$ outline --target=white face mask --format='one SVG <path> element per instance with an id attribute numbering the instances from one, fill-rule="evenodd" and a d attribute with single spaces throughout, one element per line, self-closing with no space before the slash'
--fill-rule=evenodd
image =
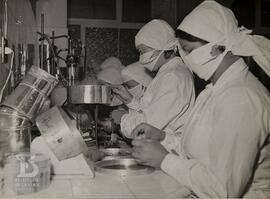
<path id="1" fill-rule="evenodd" d="M 194 72 L 201 78 L 207 81 L 214 73 L 223 59 L 227 52 L 228 51 L 224 51 L 222 54 L 216 55 L 211 55 L 212 47 L 215 46 L 211 43 L 204 45 L 192 51 L 188 55 L 182 56 L 184 61 L 188 66 Z"/>
<path id="2" fill-rule="evenodd" d="M 160 56 L 162 55 L 163 51 L 161 51 L 158 55 L 154 55 L 155 51 L 153 51 L 155 50 L 144 53 L 140 55 L 139 62 L 146 68 L 150 71 L 153 71 Z"/>
<path id="3" fill-rule="evenodd" d="M 139 85 L 136 86 L 128 90 L 132 95 L 134 97 L 139 100 L 143 96 L 144 92 L 144 90 L 143 86 L 139 84 Z"/>
<path id="4" fill-rule="evenodd" d="M 157 57 L 154 55 L 155 51 L 153 50 L 151 51 L 149 51 L 145 53 L 141 54 L 139 60 L 141 64 L 146 64 L 151 62 Z"/>

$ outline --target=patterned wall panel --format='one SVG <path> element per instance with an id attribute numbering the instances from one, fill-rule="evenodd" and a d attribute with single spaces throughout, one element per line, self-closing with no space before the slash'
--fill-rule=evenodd
<path id="1" fill-rule="evenodd" d="M 87 27 L 86 30 L 86 36 L 85 41 L 87 53 L 86 58 L 86 64 L 88 68 L 89 69 L 93 69 L 94 71 L 93 72 L 97 73 L 99 69 L 99 65 L 107 58 L 111 56 L 118 56 L 118 30 L 113 28 L 93 28 Z"/>
<path id="2" fill-rule="evenodd" d="M 119 57 L 121 61 L 124 65 L 127 65 L 136 61 L 138 61 L 139 57 L 139 54 L 135 47 L 134 40 L 136 33 L 137 35 L 138 30 L 134 29 L 121 29 L 120 32 L 120 51 L 120 55 Z"/>

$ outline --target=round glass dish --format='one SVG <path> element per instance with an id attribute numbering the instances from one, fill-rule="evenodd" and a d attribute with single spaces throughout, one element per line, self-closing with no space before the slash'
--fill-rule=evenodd
<path id="1" fill-rule="evenodd" d="M 131 176 L 144 175 L 152 173 L 155 169 L 152 167 L 140 164 L 141 163 L 132 158 L 123 158 L 119 159 L 107 160 L 102 160 L 96 163 L 96 171 L 100 173 L 112 175 L 123 176 Z"/>

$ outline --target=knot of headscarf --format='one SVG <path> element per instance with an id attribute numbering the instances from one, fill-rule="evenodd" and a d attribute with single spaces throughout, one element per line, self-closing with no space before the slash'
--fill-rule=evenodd
<path id="1" fill-rule="evenodd" d="M 218 42 L 219 45 L 223 45 L 226 47 L 226 51 L 231 51 L 234 55 L 243 56 L 249 56 L 253 57 L 254 61 L 270 76 L 270 40 L 262 36 L 256 35 L 251 35 L 252 31 L 242 26 L 238 28 L 237 29 L 237 30 L 230 33 L 226 35 L 224 39 L 220 42 Z"/>

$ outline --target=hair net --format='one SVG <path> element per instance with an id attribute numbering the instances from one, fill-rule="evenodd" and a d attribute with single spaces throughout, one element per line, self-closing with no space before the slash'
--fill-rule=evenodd
<path id="1" fill-rule="evenodd" d="M 106 59 L 100 66 L 101 70 L 103 70 L 107 68 L 115 68 L 121 71 L 124 67 L 119 59 L 115 57 L 110 57 Z"/>
<path id="2" fill-rule="evenodd" d="M 134 80 L 140 84 L 146 87 L 147 87 L 152 80 L 152 76 L 151 78 L 145 71 L 145 69 L 143 65 L 138 62 L 136 62 L 134 63 L 129 65 L 124 68 L 121 72 L 123 81 L 126 82 L 132 80 Z"/>
<path id="3" fill-rule="evenodd" d="M 142 27 L 135 37 L 135 45 L 138 46 L 141 44 L 143 44 L 155 49 L 156 50 L 172 50 L 176 44 L 177 40 L 175 36 L 175 32 L 167 22 L 163 20 L 154 19 Z"/>
<path id="4" fill-rule="evenodd" d="M 267 38 L 260 36 L 254 35 L 250 35 L 251 31 L 243 27 L 238 27 L 238 23 L 232 11 L 216 2 L 215 1 L 207 0 L 202 3 L 198 6 L 188 15 L 184 19 L 177 29 L 181 30 L 199 38 L 207 41 L 216 45 L 223 45 L 226 47 L 226 51 L 232 51 L 233 54 L 241 56 L 252 56 L 254 60 L 258 63 L 263 70 L 270 76 L 270 42 Z"/>
<path id="5" fill-rule="evenodd" d="M 119 85 L 123 83 L 123 82 L 120 70 L 119 70 L 115 68 L 107 68 L 99 72 L 98 76 L 98 80 L 101 80 L 110 84 Z"/>

